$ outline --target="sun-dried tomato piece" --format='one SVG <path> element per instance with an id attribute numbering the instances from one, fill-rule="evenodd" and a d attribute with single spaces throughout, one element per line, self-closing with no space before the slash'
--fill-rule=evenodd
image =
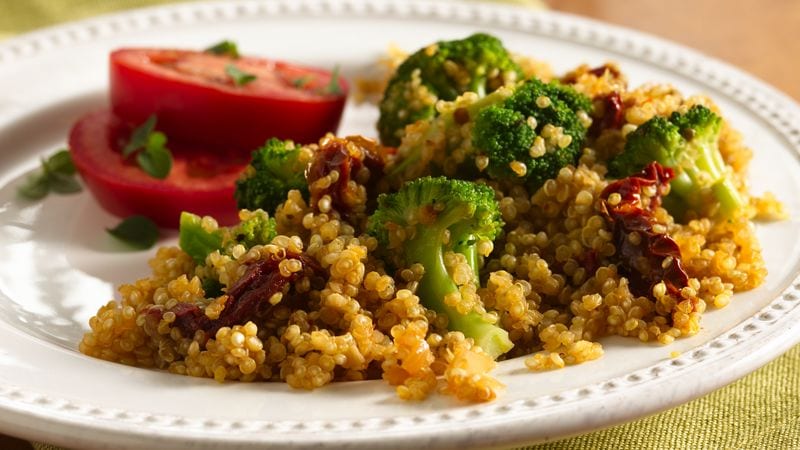
<path id="1" fill-rule="evenodd" d="M 589 70 L 587 72 L 598 77 L 602 77 L 607 71 L 611 76 L 613 78 L 618 78 L 622 75 L 618 67 L 614 64 L 609 64 L 607 63 Z"/>
<path id="2" fill-rule="evenodd" d="M 617 129 L 621 128 L 624 122 L 624 106 L 620 94 L 616 91 L 594 98 L 594 111 L 592 124 L 588 132 L 590 136 L 594 137 L 599 136 L 602 131 L 608 129 Z"/>
<path id="3" fill-rule="evenodd" d="M 576 84 L 588 74 L 599 79 L 604 78 L 605 82 L 599 84 L 599 87 L 591 97 L 593 104 L 592 123 L 588 131 L 589 137 L 596 138 L 606 129 L 620 129 L 624 123 L 624 104 L 619 91 L 624 89 L 626 82 L 625 78 L 616 65 L 612 63 L 607 63 L 590 69 L 589 65 L 583 65 L 562 77 L 561 82 L 567 84 Z"/>
<path id="4" fill-rule="evenodd" d="M 307 172 L 311 207 L 321 210 L 319 202 L 326 194 L 330 199 L 330 207 L 346 219 L 365 211 L 368 200 L 368 193 L 372 191 L 371 187 L 381 179 L 384 167 L 383 151 L 375 141 L 359 136 L 353 136 L 345 138 L 337 138 L 332 136 L 323 139 Z"/>
<path id="5" fill-rule="evenodd" d="M 280 260 L 267 259 L 255 262 L 249 265 L 245 273 L 226 293 L 227 297 L 224 308 L 217 319 L 210 319 L 198 305 L 191 303 L 180 303 L 169 309 L 175 316 L 172 326 L 178 328 L 185 337 L 191 337 L 199 330 L 203 331 L 207 339 L 215 335 L 220 328 L 238 325 L 266 316 L 273 307 L 269 301 L 276 293 L 284 293 L 286 288 L 303 276 L 314 275 L 322 270 L 316 261 L 304 254 L 287 253 L 284 259 L 301 261 L 302 269 L 285 277 L 279 269 Z M 160 307 L 151 307 L 144 313 L 147 321 L 154 330 L 166 311 Z"/>
<path id="6" fill-rule="evenodd" d="M 655 221 L 653 211 L 661 204 L 661 198 L 665 193 L 674 174 L 672 170 L 653 161 L 638 174 L 618 180 L 608 185 L 601 194 L 602 203 L 601 212 L 612 227 L 616 252 L 614 257 L 618 260 L 620 273 L 628 278 L 632 293 L 642 296 L 650 296 L 654 285 L 663 281 L 669 293 L 676 294 L 688 284 L 688 276 L 682 267 L 680 250 L 676 242 L 667 234 L 654 232 Z M 649 203 L 643 202 L 643 188 L 655 187 L 655 195 L 649 196 Z M 621 200 L 612 204 L 608 199 L 613 194 L 619 194 Z"/>
<path id="7" fill-rule="evenodd" d="M 588 74 L 592 75 L 598 78 L 604 77 L 607 73 L 609 79 L 619 82 L 624 83 L 625 79 L 618 66 L 612 63 L 605 63 L 605 64 L 592 68 L 587 65 L 582 65 L 575 69 L 567 73 L 561 78 L 561 82 L 567 84 L 574 84 L 578 82 L 583 75 Z"/>

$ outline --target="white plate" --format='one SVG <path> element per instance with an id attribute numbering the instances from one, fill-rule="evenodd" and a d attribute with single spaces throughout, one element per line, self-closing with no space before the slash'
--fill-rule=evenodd
<path id="1" fill-rule="evenodd" d="M 124 13 L 29 34 L 0 45 L 0 241 L 3 250 L 0 269 L 0 431 L 68 446 L 234 448 L 277 448 L 346 445 L 354 448 L 507 446 L 555 439 L 632 419 L 686 402 L 745 375 L 800 341 L 799 231 L 800 191 L 800 109 L 782 94 L 737 70 L 690 50 L 638 33 L 564 15 L 469 2 L 346 0 L 342 1 L 285 0 L 186 4 Z M 291 389 L 282 384 L 227 384 L 118 365 L 86 357 L 75 350 L 89 318 L 113 293 L 113 285 L 145 275 L 149 252 L 123 253 L 102 231 L 117 220 L 101 210 L 87 193 L 71 196 L 51 196 L 41 203 L 23 204 L 13 195 L 25 172 L 35 167 L 39 157 L 63 145 L 71 122 L 82 113 L 105 104 L 107 53 L 124 45 L 203 47 L 224 38 L 235 39 L 246 52 L 330 67 L 339 63 L 348 76 L 370 66 L 392 41 L 410 50 L 437 39 L 462 37 L 478 29 L 500 35 L 511 49 L 550 61 L 559 72 L 584 62 L 618 61 L 634 85 L 651 80 L 672 82 L 686 93 L 709 93 L 756 152 L 750 175 L 755 192 L 777 191 L 793 216 L 789 221 L 757 226 L 770 274 L 764 286 L 737 296 L 729 307 L 705 314 L 701 333 L 665 348 L 622 339 L 604 339 L 606 355 L 600 360 L 554 372 L 530 373 L 519 359 L 502 362 L 496 374 L 508 387 L 493 404 L 467 405 L 439 395 L 421 403 L 402 403 L 383 381 L 335 384 L 310 393 Z M 342 132 L 374 133 L 375 109 L 348 105 Z M 677 359 L 668 358 L 671 351 L 683 352 Z"/>

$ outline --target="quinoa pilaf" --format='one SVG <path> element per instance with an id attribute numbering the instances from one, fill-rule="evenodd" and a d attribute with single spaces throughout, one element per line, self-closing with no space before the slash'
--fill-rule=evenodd
<path id="1" fill-rule="evenodd" d="M 153 275 L 119 287 L 120 299 L 107 302 L 90 321 L 79 350 L 87 355 L 134 366 L 164 369 L 177 374 L 240 381 L 283 381 L 296 388 L 313 389 L 334 381 L 383 379 L 396 388 L 397 395 L 404 400 L 421 400 L 436 390 L 469 401 L 489 401 L 503 385 L 490 374 L 497 362 L 462 332 L 448 330 L 448 316 L 424 306 L 417 291 L 427 269 L 417 262 L 400 268 L 375 236 L 367 233 L 367 221 L 375 206 L 374 192 L 396 189 L 365 162 L 346 175 L 339 166 L 325 166 L 308 179 L 308 194 L 293 189 L 271 215 L 278 233 L 268 244 L 247 246 L 230 237 L 200 262 L 178 247 L 160 247 L 149 263 Z M 737 216 L 720 219 L 712 202 L 678 221 L 661 205 L 655 188 L 642 190 L 641 203 L 652 202 L 653 234 L 674 239 L 687 280 L 679 289 L 670 289 L 665 281 L 653 283 L 648 293 L 635 290 L 617 258 L 614 229 L 604 210 L 621 202 L 619 194 L 606 190 L 615 179 L 608 176 L 608 160 L 623 151 L 628 136 L 654 116 L 668 117 L 700 104 L 721 115 L 713 101 L 703 96 L 685 97 L 670 85 L 650 84 L 630 89 L 619 67 L 608 63 L 598 68 L 581 66 L 560 77 L 560 81 L 593 100 L 593 111 L 577 115 L 587 129 L 608 116 L 607 108 L 616 107 L 617 122 L 584 141 L 576 163 L 566 165 L 539 187 L 480 177 L 486 165 L 483 155 L 475 158 L 479 182 L 493 188 L 504 226 L 497 239 L 477 243 L 477 252 L 485 258 L 477 281 L 464 254 L 447 250 L 443 261 L 458 290 L 443 301 L 461 312 L 475 312 L 505 330 L 514 347 L 500 359 L 522 357 L 532 371 L 553 369 L 596 359 L 604 354 L 600 339 L 611 334 L 664 345 L 699 331 L 704 310 L 728 306 L 734 293 L 755 288 L 765 281 L 766 269 L 751 221 L 784 219 L 783 207 L 771 194 L 758 198 L 748 195 L 745 177 L 751 151 L 724 121 L 717 145 L 745 205 Z M 378 154 L 390 167 L 397 154 L 364 137 L 338 138 L 328 134 L 317 144 L 303 147 L 306 156 L 332 153 L 360 162 L 367 153 Z M 245 295 L 259 282 L 263 287 L 257 314 L 231 319 L 231 298 Z M 571 137 L 556 127 L 544 128 L 530 155 L 569 145 Z M 546 63 L 515 57 L 525 77 L 557 79 Z M 477 100 L 472 93 L 452 101 L 438 100 L 436 110 L 441 114 Z M 208 233 L 219 230 L 214 218 L 205 217 L 199 225 Z M 462 166 L 443 163 L 442 174 L 455 177 Z M 243 209 L 239 215 L 243 221 L 263 212 Z M 383 90 L 385 83 L 374 82 L 362 85 Z M 549 107 L 550 98 L 539 97 L 539 107 Z M 511 164 L 511 171 L 525 173 L 527 167 Z M 633 232 L 626 237 L 635 242 L 643 237 Z M 462 124 L 465 133 L 471 132 L 469 119 Z M 411 124 L 406 131 L 413 134 L 419 124 Z"/>

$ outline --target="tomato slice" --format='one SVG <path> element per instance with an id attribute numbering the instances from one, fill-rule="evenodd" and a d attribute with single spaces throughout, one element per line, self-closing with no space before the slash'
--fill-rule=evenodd
<path id="1" fill-rule="evenodd" d="M 166 143 L 173 155 L 173 166 L 168 177 L 163 180 L 150 177 L 136 164 L 134 156 L 123 160 L 121 149 L 131 136 L 132 128 L 106 109 L 85 115 L 72 128 L 69 139 L 70 150 L 75 165 L 89 189 L 104 209 L 121 217 L 137 214 L 145 215 L 162 227 L 177 228 L 181 211 L 188 211 L 200 215 L 212 215 L 224 226 L 238 222 L 238 212 L 233 194 L 235 181 L 248 162 L 247 157 L 210 151 L 170 140 Z"/>
<path id="2" fill-rule="evenodd" d="M 193 143 L 209 148 L 248 152 L 258 147 L 271 137 L 294 140 L 299 143 L 314 143 L 327 132 L 335 132 L 340 121 L 348 87 L 344 79 L 338 78 L 338 94 L 326 93 L 333 74 L 324 70 L 257 58 L 242 57 L 238 58 L 195 51 L 129 48 L 115 51 L 110 55 L 110 87 L 112 110 L 119 117 L 133 124 L 141 124 L 152 114 L 157 114 L 159 127 L 170 139 Z M 255 80 L 238 86 L 226 70 L 230 64 L 243 73 L 255 75 Z"/>

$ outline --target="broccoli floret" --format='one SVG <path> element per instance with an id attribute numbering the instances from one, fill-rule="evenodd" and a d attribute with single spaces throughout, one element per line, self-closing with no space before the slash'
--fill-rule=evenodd
<path id="1" fill-rule="evenodd" d="M 547 180 L 555 177 L 563 166 L 576 163 L 587 130 L 577 115 L 582 111 L 587 115 L 592 109 L 591 100 L 567 86 L 546 83 L 533 79 L 517 88 L 513 95 L 504 102 L 481 110 L 475 120 L 472 144 L 488 161 L 486 172 L 491 178 L 500 179 L 521 178 L 531 189 L 537 189 Z"/>
<path id="2" fill-rule="evenodd" d="M 462 252 L 476 271 L 479 257 L 477 247 L 480 240 L 493 240 L 500 231 L 503 225 L 493 190 L 487 186 L 460 180 L 425 177 L 407 183 L 397 193 L 383 194 L 378 198 L 378 208 L 368 221 L 368 232 L 376 237 L 386 251 L 394 255 L 396 264 L 406 267 L 419 262 L 424 268 L 425 272 L 419 284 L 417 293 L 425 306 L 447 316 L 450 330 L 463 332 L 465 336 L 472 338 L 482 349 L 495 358 L 511 349 L 512 344 L 505 330 L 489 322 L 481 315 L 475 312 L 463 314 L 444 301 L 447 296 L 458 291 L 458 287 L 445 266 L 444 256 L 447 251 Z M 477 282 L 477 271 L 473 279 Z"/>
<path id="3" fill-rule="evenodd" d="M 609 162 L 609 171 L 612 176 L 623 177 L 635 173 L 654 160 L 674 170 L 676 175 L 670 184 L 670 193 L 664 200 L 665 207 L 676 217 L 683 217 L 687 210 L 701 211 L 705 202 L 710 199 L 719 203 L 718 215 L 728 218 L 735 215 L 742 209 L 744 203 L 739 192 L 731 180 L 730 169 L 725 163 L 717 146 L 723 120 L 708 108 L 696 104 L 683 114 L 675 112 L 668 118 L 657 116 L 649 120 L 628 135 L 624 151 Z"/>
<path id="4" fill-rule="evenodd" d="M 208 255 L 214 251 L 227 249 L 237 244 L 241 244 L 248 249 L 255 245 L 264 245 L 270 243 L 277 234 L 275 220 L 262 210 L 250 211 L 243 209 L 240 213 L 241 223 L 231 227 L 218 227 L 212 223 L 204 223 L 200 216 L 186 212 L 181 212 L 179 234 L 179 245 L 181 249 L 192 257 L 197 264 L 204 264 Z"/>
<path id="5" fill-rule="evenodd" d="M 385 145 L 395 146 L 399 144 L 406 125 L 435 116 L 436 112 L 435 104 L 439 100 L 451 101 L 465 92 L 473 92 L 481 96 L 523 77 L 522 71 L 503 46 L 500 40 L 488 34 L 479 33 L 460 40 L 442 41 L 421 49 L 408 57 L 398 68 L 388 84 L 381 102 L 378 126 L 381 142 Z"/>
<path id="6" fill-rule="evenodd" d="M 310 161 L 312 152 L 306 147 L 298 147 L 291 141 L 272 138 L 261 147 L 253 152 L 251 162 L 236 183 L 235 197 L 239 208 L 252 210 L 261 209 L 273 213 L 278 206 L 286 200 L 287 194 L 292 189 L 300 190 L 304 197 L 308 199 L 308 187 L 305 177 L 305 171 Z"/>
<path id="7" fill-rule="evenodd" d="M 254 211 L 244 210 L 240 211 L 241 223 L 228 229 L 227 238 L 223 245 L 228 244 L 233 245 L 240 244 L 244 245 L 248 249 L 256 245 L 265 245 L 271 242 L 273 238 L 277 235 L 275 219 L 271 218 L 264 210 L 259 209 Z"/>
<path id="8" fill-rule="evenodd" d="M 537 189 L 548 179 L 555 177 L 561 168 L 577 161 L 587 130 L 580 116 L 591 112 L 591 100 L 567 86 L 530 79 L 513 88 L 504 87 L 482 98 L 470 98 L 469 94 L 458 99 L 435 118 L 413 124 L 398 149 L 398 159 L 394 167 L 389 170 L 390 177 L 406 180 L 430 173 L 442 173 L 450 177 L 477 178 L 483 172 L 491 178 L 499 180 L 510 180 L 526 184 L 530 189 Z"/>

